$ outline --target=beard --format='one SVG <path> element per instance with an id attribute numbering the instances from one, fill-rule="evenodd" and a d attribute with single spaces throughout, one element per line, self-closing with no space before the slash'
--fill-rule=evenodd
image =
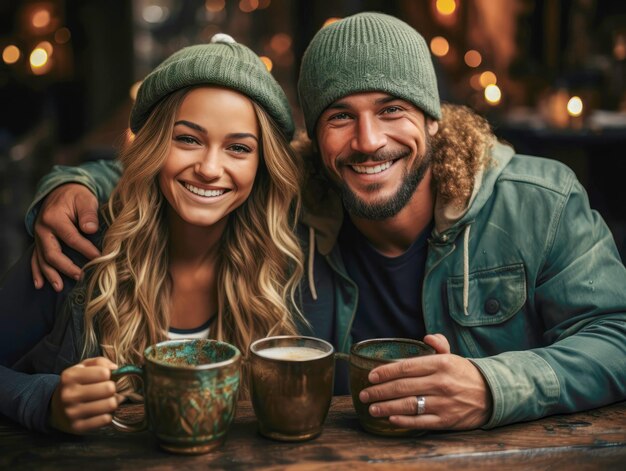
<path id="1" fill-rule="evenodd" d="M 359 197 L 342 181 L 336 182 L 343 200 L 344 207 L 351 216 L 371 220 L 384 220 L 395 216 L 408 204 L 431 164 L 431 154 L 430 143 L 427 136 L 426 149 L 423 155 L 419 156 L 411 168 L 404 171 L 402 176 L 400 185 L 395 194 L 387 198 L 380 198 L 368 203 Z M 358 164 L 367 161 L 382 161 L 393 160 L 410 156 L 411 150 L 404 146 L 401 150 L 393 152 L 382 152 L 369 156 L 361 154 L 354 154 L 342 160 L 340 164 Z M 380 188 L 381 184 L 373 184 L 367 187 L 367 191 L 374 192 Z"/>

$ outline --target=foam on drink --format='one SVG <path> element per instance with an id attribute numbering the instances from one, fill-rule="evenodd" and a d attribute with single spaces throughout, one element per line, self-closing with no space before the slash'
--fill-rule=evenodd
<path id="1" fill-rule="evenodd" d="M 298 361 L 302 361 L 315 359 L 323 357 L 328 353 L 319 349 L 308 347 L 286 346 L 288 347 L 274 347 L 261 350 L 256 353 L 265 358 Z"/>

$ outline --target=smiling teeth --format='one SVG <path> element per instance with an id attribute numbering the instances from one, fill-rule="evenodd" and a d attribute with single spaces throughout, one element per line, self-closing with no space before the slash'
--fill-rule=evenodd
<path id="1" fill-rule="evenodd" d="M 387 169 L 392 165 L 393 161 L 387 161 L 386 163 L 374 166 L 369 166 L 353 165 L 352 167 L 355 172 L 363 174 L 376 174 L 381 172 Z"/>
<path id="2" fill-rule="evenodd" d="M 200 196 L 212 197 L 216 197 L 222 195 L 227 191 L 225 189 L 217 190 L 205 190 L 194 186 L 187 183 L 184 183 L 185 188 L 191 192 Z"/>

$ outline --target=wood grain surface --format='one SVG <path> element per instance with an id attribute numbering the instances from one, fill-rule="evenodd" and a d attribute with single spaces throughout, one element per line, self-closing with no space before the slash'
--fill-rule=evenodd
<path id="1" fill-rule="evenodd" d="M 430 470 L 453 469 L 574 469 L 587 470 L 626 469 L 626 402 L 582 413 L 554 416 L 528 423 L 516 424 L 487 431 L 481 430 L 462 432 L 431 432 L 421 436 L 397 438 L 385 438 L 368 434 L 359 427 L 350 397 L 335 397 L 322 435 L 314 440 L 298 443 L 275 442 L 258 435 L 256 419 L 249 402 L 243 401 L 238 404 L 237 416 L 223 447 L 209 454 L 189 457 L 173 455 L 161 450 L 150 433 L 124 434 L 109 427 L 83 437 L 64 435 L 43 435 L 30 432 L 4 418 L 0 418 L 0 469 L 80 469 L 86 471 L 105 469 L 157 469 L 161 470 L 204 469 L 325 470 L 370 468 L 375 469 L 426 469 Z M 134 405 L 124 408 L 123 414 L 132 418 L 142 415 L 142 406 Z"/>

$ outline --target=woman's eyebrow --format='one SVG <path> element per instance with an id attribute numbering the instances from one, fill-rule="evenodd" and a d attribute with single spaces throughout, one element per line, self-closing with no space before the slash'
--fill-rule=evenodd
<path id="1" fill-rule="evenodd" d="M 227 135 L 228 138 L 236 139 L 251 138 L 258 142 L 258 138 L 254 134 L 248 133 L 232 133 Z"/>
<path id="2" fill-rule="evenodd" d="M 184 125 L 200 132 L 207 134 L 207 130 L 201 126 L 195 123 L 185 120 L 179 120 L 174 123 L 174 126 L 180 125 Z"/>

